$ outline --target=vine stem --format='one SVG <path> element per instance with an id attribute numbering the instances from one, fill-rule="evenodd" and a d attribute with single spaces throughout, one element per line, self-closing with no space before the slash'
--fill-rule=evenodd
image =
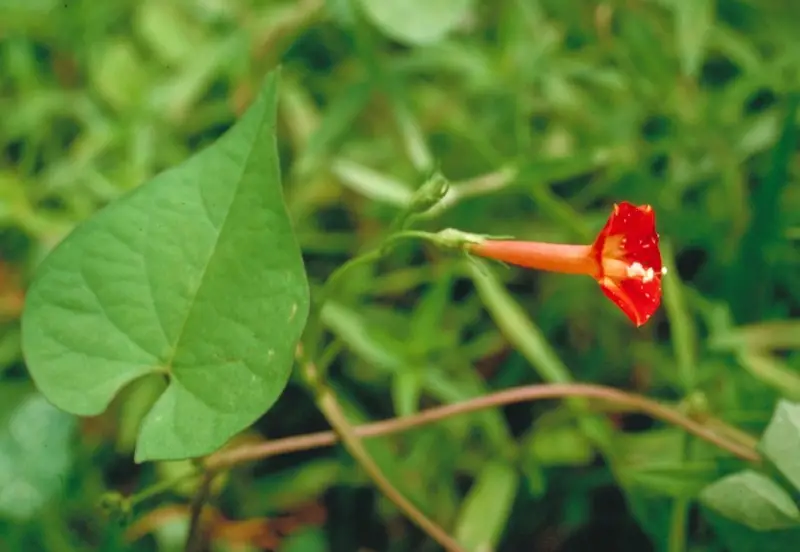
<path id="1" fill-rule="evenodd" d="M 347 419 L 333 391 L 323 383 L 315 365 L 311 360 L 303 359 L 302 347 L 298 346 L 298 355 L 303 373 L 310 385 L 317 393 L 316 401 L 319 408 L 340 438 L 344 446 L 364 470 L 380 491 L 412 521 L 448 552 L 464 552 L 464 550 L 453 537 L 431 520 L 401 493 L 384 474 L 362 443 L 361 439 Z"/>
<path id="2" fill-rule="evenodd" d="M 375 248 L 351 259 L 340 266 L 332 273 L 325 283 L 321 291 L 318 301 L 321 305 L 325 302 L 335 289 L 346 273 L 354 268 L 374 262 L 382 258 L 388 250 L 394 247 L 399 243 L 406 240 L 425 240 L 436 243 L 438 238 L 436 234 L 424 231 L 406 230 L 394 234 L 384 240 Z"/>
<path id="3" fill-rule="evenodd" d="M 632 394 L 613 388 L 590 384 L 567 383 L 563 384 L 536 384 L 497 392 L 458 403 L 432 408 L 407 417 L 391 419 L 353 427 L 352 431 L 359 438 L 379 437 L 399 433 L 458 415 L 521 402 L 572 397 L 580 397 L 609 402 L 644 414 L 679 427 L 691 434 L 712 444 L 746 461 L 757 464 L 761 462 L 761 457 L 755 448 L 751 437 L 735 439 L 724 434 L 737 435 L 733 432 L 712 429 L 711 425 L 723 428 L 722 422 L 709 419 L 701 423 L 672 408 L 640 395 Z M 215 453 L 206 459 L 205 466 L 209 469 L 226 469 L 244 463 L 284 454 L 335 445 L 340 440 L 334 431 L 327 431 L 290 437 L 263 443 L 243 445 Z"/>
<path id="4" fill-rule="evenodd" d="M 202 515 L 204 506 L 210 494 L 213 477 L 213 471 L 206 470 L 190 506 L 190 523 L 184 548 L 184 552 L 200 552 L 202 549 L 205 533 L 202 526 Z"/>

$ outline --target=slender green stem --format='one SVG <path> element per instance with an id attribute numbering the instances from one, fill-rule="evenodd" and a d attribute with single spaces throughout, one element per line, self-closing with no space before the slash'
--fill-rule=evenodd
<path id="1" fill-rule="evenodd" d="M 430 220 L 440 216 L 463 200 L 469 198 L 483 196 L 510 186 L 516 179 L 519 173 L 518 169 L 512 166 L 507 166 L 494 172 L 486 174 L 461 182 L 453 183 L 440 201 L 430 209 L 422 213 L 413 215 L 413 220 Z"/>
<path id="2" fill-rule="evenodd" d="M 158 482 L 136 494 L 131 495 L 128 501 L 131 508 L 132 508 L 145 501 L 169 491 L 181 484 L 201 476 L 200 470 L 193 470 L 175 478 Z"/>
<path id="3" fill-rule="evenodd" d="M 670 552 L 684 552 L 687 538 L 687 531 L 689 508 L 691 501 L 687 498 L 677 498 L 673 500 L 667 551 Z"/>
<path id="4" fill-rule="evenodd" d="M 393 247 L 403 240 L 418 239 L 436 241 L 438 235 L 433 233 L 409 230 L 395 233 L 384 239 L 373 249 L 352 258 L 337 268 L 327 279 L 315 298 L 306 326 L 303 339 L 307 352 L 311 358 L 318 358 L 318 347 L 324 330 L 320 321 L 322 308 L 328 300 L 335 292 L 339 283 L 354 269 L 378 261 Z"/>
<path id="5" fill-rule="evenodd" d="M 413 230 L 406 230 L 394 233 L 381 242 L 377 247 L 365 253 L 351 259 L 339 267 L 329 276 L 317 298 L 317 304 L 320 308 L 333 293 L 339 283 L 352 269 L 380 260 L 392 248 L 402 241 L 413 239 L 422 240 L 442 249 L 457 250 L 467 252 L 470 247 L 489 239 L 496 240 L 509 239 L 509 236 L 494 236 L 474 234 L 449 228 L 434 233 L 430 232 Z"/>
<path id="6" fill-rule="evenodd" d="M 697 369 L 697 331 L 694 321 L 688 310 L 685 299 L 684 286 L 677 275 L 673 274 L 664 280 L 664 306 L 672 329 L 674 354 L 677 364 L 678 378 L 682 385 L 690 410 L 696 409 Z M 670 527 L 667 545 L 668 552 L 684 552 L 687 546 L 689 514 L 692 501 L 689 497 L 680 497 L 673 500 Z M 694 440 L 688 433 L 681 438 L 680 456 L 684 463 L 692 460 L 692 447 Z M 675 255 L 671 244 L 666 239 L 661 246 L 662 256 L 666 265 L 675 265 Z"/>
<path id="7" fill-rule="evenodd" d="M 330 296 L 335 291 L 336 287 L 346 274 L 347 274 L 353 269 L 376 261 L 380 259 L 386 254 L 388 250 L 395 246 L 402 241 L 412 239 L 418 239 L 437 242 L 437 234 L 428 232 L 408 230 L 393 234 L 382 242 L 378 247 L 351 259 L 343 264 L 332 273 L 325 283 L 319 297 L 318 304 L 322 305 Z"/>

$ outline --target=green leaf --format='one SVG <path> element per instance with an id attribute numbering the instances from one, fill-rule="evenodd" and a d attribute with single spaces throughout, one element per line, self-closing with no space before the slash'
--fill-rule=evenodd
<path id="1" fill-rule="evenodd" d="M 63 482 L 71 463 L 70 442 L 75 423 L 73 417 L 55 408 L 39 393 L 6 384 L 0 391 L 0 472 L 0 515 L 17 520 L 23 520 L 32 517 L 53 497 L 62 491 Z"/>
<path id="2" fill-rule="evenodd" d="M 800 404 L 780 400 L 772 418 L 759 443 L 759 447 L 796 489 L 800 490 Z"/>
<path id="3" fill-rule="evenodd" d="M 423 388 L 424 380 L 423 374 L 413 366 L 409 366 L 408 368 L 398 373 L 394 376 L 391 389 L 394 407 L 398 416 L 408 416 L 417 412 Z"/>
<path id="4" fill-rule="evenodd" d="M 789 94 L 783 113 L 783 119 L 779 137 L 773 147 L 770 171 L 749 199 L 751 214 L 749 225 L 740 242 L 738 265 L 730 273 L 736 276 L 729 279 L 729 299 L 738 321 L 751 322 L 764 318 L 763 312 L 768 300 L 768 291 L 773 284 L 778 271 L 773 259 L 773 248 L 782 240 L 781 236 L 785 226 L 784 203 L 784 191 L 792 181 L 789 174 L 798 141 L 798 133 L 795 123 L 800 104 L 800 94 Z"/>
<path id="5" fill-rule="evenodd" d="M 93 51 L 94 57 L 91 69 L 92 84 L 104 100 L 120 111 L 128 109 L 141 102 L 148 84 L 148 77 L 142 60 L 133 45 L 129 41 L 117 40 Z"/>
<path id="6" fill-rule="evenodd" d="M 43 261 L 27 296 L 22 328 L 23 348 L 31 375 L 42 393 L 59 408 L 80 415 L 99 415 L 123 386 L 150 373 L 162 373 L 170 383 L 143 420 L 136 449 L 136 461 L 183 458 L 209 454 L 256 420 L 273 404 L 286 385 L 293 361 L 293 354 L 308 315 L 309 293 L 302 260 L 283 201 L 275 133 L 278 74 L 272 72 L 255 102 L 239 122 L 214 145 L 153 179 L 85 221 Z"/>
<path id="7" fill-rule="evenodd" d="M 713 27 L 714 19 L 714 3 L 710 0 L 673 0 L 676 30 L 676 45 L 684 75 L 695 76 L 698 72 L 703 62 L 708 34 Z"/>
<path id="8" fill-rule="evenodd" d="M 630 490 L 643 491 L 663 497 L 682 498 L 694 497 L 705 487 L 714 481 L 718 475 L 717 465 L 714 459 L 715 450 L 696 444 L 692 448 L 692 460 L 685 460 L 684 453 L 686 435 L 682 430 L 672 427 L 631 434 L 622 433 L 616 434 L 614 439 L 617 463 L 616 469 L 621 482 Z"/>
<path id="9" fill-rule="evenodd" d="M 438 42 L 457 27 L 470 13 L 474 5 L 474 0 L 359 0 L 364 13 L 374 25 L 390 38 L 409 45 L 425 45 Z"/>
<path id="10" fill-rule="evenodd" d="M 202 33 L 191 25 L 190 21 L 182 10 L 175 5 L 156 1 L 144 1 L 138 6 L 134 23 L 137 32 L 163 62 L 174 64 L 181 64 L 195 53 L 197 44 L 206 40 Z"/>
<path id="11" fill-rule="evenodd" d="M 505 527 L 516 494 L 519 478 L 517 472 L 504 463 L 490 462 L 481 472 L 466 498 L 458 519 L 455 532 L 456 539 L 469 551 L 491 550 L 495 549 Z"/>
<path id="12" fill-rule="evenodd" d="M 591 463 L 594 456 L 594 450 L 591 443 L 577 426 L 567 410 L 563 408 L 558 408 L 540 416 L 528 433 L 524 440 L 525 451 L 528 457 L 525 461 L 540 466 L 585 466 Z"/>
<path id="13" fill-rule="evenodd" d="M 710 347 L 721 350 L 730 351 L 748 350 L 771 351 L 782 349 L 800 350 L 800 320 L 796 319 L 774 320 L 730 328 L 726 331 L 711 338 L 709 343 Z"/>
<path id="14" fill-rule="evenodd" d="M 333 161 L 331 165 L 331 171 L 344 185 L 356 193 L 377 202 L 385 203 L 400 207 L 406 207 L 410 204 L 413 197 L 413 191 L 405 184 L 362 165 L 344 158 L 340 158 Z"/>
<path id="15" fill-rule="evenodd" d="M 296 170 L 300 175 L 305 175 L 315 168 L 324 160 L 325 156 L 331 154 L 347 132 L 354 125 L 357 118 L 365 108 L 372 95 L 373 90 L 371 81 L 359 81 L 353 84 L 343 85 L 341 93 L 331 101 L 318 125 L 310 136 L 305 148 L 301 151 Z"/>
<path id="16" fill-rule="evenodd" d="M 549 383 L 567 383 L 574 379 L 539 327 L 535 325 L 528 315 L 506 290 L 490 270 L 488 264 L 474 259 L 468 266 L 474 283 L 490 314 L 506 337 L 534 367 L 541 378 Z"/>
<path id="17" fill-rule="evenodd" d="M 700 496 L 701 502 L 709 508 L 725 517 L 757 531 L 767 531 L 791 528 L 800 525 L 800 511 L 789 495 L 776 483 L 764 475 L 750 470 L 744 470 L 723 478 L 705 488 Z"/>
<path id="18" fill-rule="evenodd" d="M 672 328 L 673 340 L 673 345 L 680 381 L 687 393 L 692 391 L 695 387 L 697 376 L 697 331 L 695 321 L 687 307 L 684 290 L 685 286 L 678 275 L 673 274 L 663 280 L 663 297 L 664 307 Z M 669 240 L 664 240 L 661 245 L 662 256 L 665 266 L 677 266 L 674 250 Z"/>
<path id="19" fill-rule="evenodd" d="M 507 339 L 534 368 L 542 379 L 549 383 L 568 383 L 575 379 L 548 341 L 545 335 L 504 288 L 485 262 L 472 258 L 468 265 L 469 275 L 489 313 Z M 580 428 L 593 444 L 605 454 L 611 454 L 610 443 L 610 427 L 607 422 L 588 412 L 586 400 L 574 398 L 565 401 L 579 417 Z"/>

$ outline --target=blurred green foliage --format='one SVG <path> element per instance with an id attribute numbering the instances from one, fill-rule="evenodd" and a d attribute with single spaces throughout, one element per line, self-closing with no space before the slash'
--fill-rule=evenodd
<path id="1" fill-rule="evenodd" d="M 464 264 L 462 259 L 411 242 L 352 274 L 322 318 L 335 343 L 329 375 L 353 420 L 381 419 L 530 382 L 581 380 L 629 389 L 724 419 L 754 435 L 763 432 L 780 397 L 800 401 L 800 200 L 796 133 L 800 70 L 800 9 L 780 0 L 502 0 L 492 1 L 258 0 L 0 0 L 0 549 L 63 551 L 181 550 L 191 485 L 134 506 L 127 525 L 98 513 L 105 492 L 135 493 L 181 474 L 188 462 L 133 464 L 133 444 L 139 421 L 160 389 L 148 379 L 131 386 L 103 416 L 79 421 L 51 409 L 32 388 L 20 351 L 18 321 L 23 290 L 41 257 L 77 224 L 114 199 L 217 139 L 245 109 L 268 70 L 281 63 L 279 143 L 286 196 L 314 291 L 341 263 L 376 244 L 434 169 L 453 182 L 444 202 L 415 224 L 430 231 L 448 227 L 548 241 L 589 242 L 618 199 L 654 205 L 669 271 L 662 310 L 643 328 L 635 330 L 589 279 Z M 744 467 L 721 452 L 640 416 L 622 415 L 611 437 L 573 417 L 566 405 L 536 403 L 457 418 L 399 436 L 368 441 L 369 449 L 395 484 L 426 512 L 476 550 L 791 551 L 800 541 L 797 529 L 758 532 L 695 506 L 703 487 Z M 220 510 L 214 550 L 233 550 L 234 543 L 296 551 L 427 550 L 434 548 L 381 497 L 350 458 L 338 448 L 278 457 L 233 472 L 216 483 L 214 505 Z M 326 428 L 299 378 L 243 439 L 273 438 Z M 616 452 L 613 470 L 597 455 L 598 435 Z M 795 515 L 782 497 L 774 499 L 786 516 Z"/>

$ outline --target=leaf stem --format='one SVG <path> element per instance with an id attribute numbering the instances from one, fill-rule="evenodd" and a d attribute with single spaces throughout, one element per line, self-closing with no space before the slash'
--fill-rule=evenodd
<path id="1" fill-rule="evenodd" d="M 373 249 L 351 259 L 338 267 L 327 279 L 318 297 L 317 304 L 321 306 L 332 294 L 343 277 L 354 268 L 379 260 L 393 247 L 402 241 L 412 239 L 422 240 L 442 249 L 456 250 L 468 252 L 471 247 L 488 239 L 499 240 L 510 236 L 493 236 L 464 232 L 456 229 L 448 228 L 434 233 L 430 232 L 414 230 L 406 230 L 397 232 L 389 236 Z"/>
<path id="2" fill-rule="evenodd" d="M 686 540 L 687 536 L 686 531 L 688 523 L 690 499 L 681 497 L 673 500 L 669 534 L 667 548 L 668 552 L 684 552 L 686 549 Z"/>
<path id="3" fill-rule="evenodd" d="M 415 239 L 419 239 L 431 241 L 436 241 L 437 234 L 421 231 L 407 230 L 393 234 L 381 242 L 379 246 L 365 253 L 352 258 L 340 266 L 329 276 L 324 285 L 320 294 L 319 303 L 321 306 L 330 296 L 344 276 L 353 269 L 376 261 L 383 257 L 389 249 L 395 246 L 400 242 L 404 240 Z"/>
<path id="4" fill-rule="evenodd" d="M 158 482 L 144 489 L 138 493 L 131 495 L 128 501 L 131 508 L 154 497 L 169 491 L 178 485 L 194 478 L 200 477 L 201 472 L 196 469 L 185 473 L 175 478 Z"/>

